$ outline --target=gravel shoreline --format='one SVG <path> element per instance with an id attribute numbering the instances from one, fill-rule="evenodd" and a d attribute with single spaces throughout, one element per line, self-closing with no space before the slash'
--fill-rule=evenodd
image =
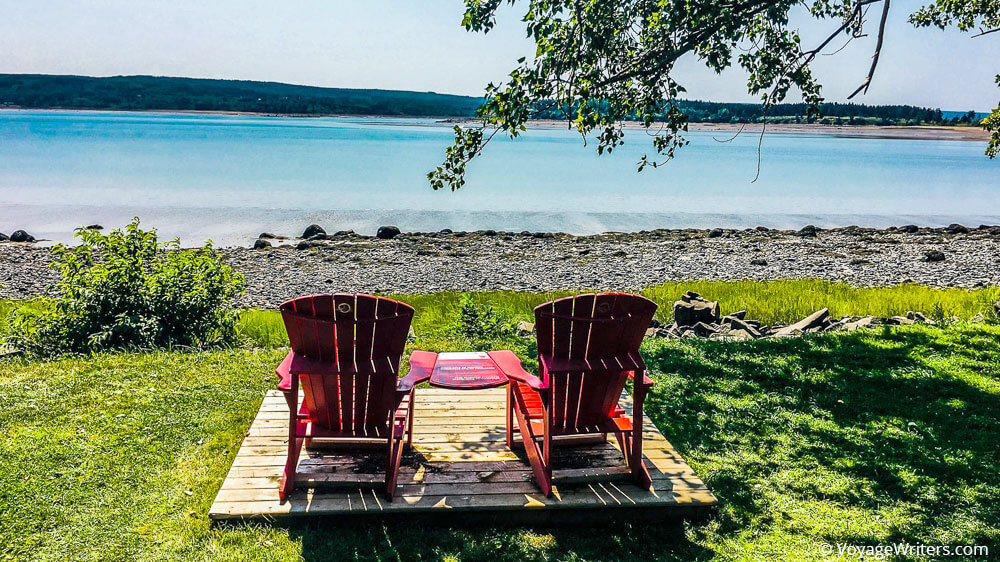
<path id="1" fill-rule="evenodd" d="M 350 233 L 329 235 L 320 240 L 271 240 L 276 246 L 260 250 L 245 248 L 220 248 L 223 258 L 247 278 L 247 290 L 239 306 L 272 309 L 283 300 L 302 294 L 325 292 L 427 293 L 448 290 L 634 290 L 668 281 L 815 278 L 843 281 L 859 286 L 880 286 L 911 282 L 940 287 L 977 287 L 1000 284 L 1000 227 L 982 226 L 978 228 L 921 228 L 914 231 L 849 227 L 818 231 L 814 237 L 793 231 L 761 230 L 664 230 L 579 236 L 556 233 L 496 233 L 492 231 L 425 233 L 404 233 L 387 240 Z M 50 293 L 57 274 L 46 265 L 52 260 L 51 249 L 28 244 L 0 242 L 0 298 L 23 299 Z"/>

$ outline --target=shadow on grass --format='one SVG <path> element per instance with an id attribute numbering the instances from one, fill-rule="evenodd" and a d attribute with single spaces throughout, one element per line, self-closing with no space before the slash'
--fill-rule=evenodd
<path id="1" fill-rule="evenodd" d="M 997 382 L 1000 343 L 996 327 L 970 326 L 943 330 L 921 328 L 730 344 L 700 341 L 654 345 L 649 349 L 650 367 L 659 372 L 657 385 L 647 401 L 647 413 L 721 499 L 718 533 L 735 532 L 746 537 L 774 532 L 799 533 L 809 541 L 866 544 L 906 541 L 913 543 L 997 545 L 1000 507 L 997 436 L 1000 432 L 1000 387 Z"/>
<path id="2" fill-rule="evenodd" d="M 712 559 L 712 551 L 686 540 L 684 526 L 678 521 L 647 523 L 610 522 L 597 526 L 544 525 L 531 527 L 513 527 L 507 524 L 489 525 L 473 521 L 463 522 L 456 516 L 451 523 L 395 520 L 348 523 L 325 522 L 321 519 L 293 523 L 286 526 L 291 539 L 301 542 L 302 558 L 309 561 L 362 559 L 371 560 L 565 560 L 675 560 L 696 561 Z"/>

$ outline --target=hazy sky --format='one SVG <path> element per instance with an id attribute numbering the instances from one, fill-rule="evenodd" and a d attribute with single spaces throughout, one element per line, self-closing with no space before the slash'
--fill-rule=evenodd
<path id="1" fill-rule="evenodd" d="M 399 89 L 480 95 L 486 83 L 503 79 L 518 57 L 533 53 L 519 19 L 524 5 L 504 8 L 499 26 L 486 36 L 466 32 L 460 25 L 463 4 L 460 0 L 384 1 L 289 0 L 281 2 L 250 0 L 178 0 L 154 3 L 131 0 L 30 0 L 0 0 L 0 72 L 97 75 L 141 74 L 265 80 L 322 86 Z M 895 1 L 878 72 L 867 96 L 856 100 L 868 103 L 906 103 L 955 110 L 995 108 L 1000 95 L 993 78 L 1000 70 L 1000 33 L 973 39 L 956 31 L 915 29 L 904 20 L 919 2 Z M 828 100 L 841 102 L 865 77 L 874 40 L 870 37 L 856 41 L 836 56 L 820 57 L 814 68 Z M 717 76 L 692 59 L 681 62 L 674 76 L 688 89 L 688 97 L 721 101 L 751 101 L 745 90 L 745 76 L 737 70 Z M 817 41 L 837 24 L 800 19 L 803 37 Z"/>

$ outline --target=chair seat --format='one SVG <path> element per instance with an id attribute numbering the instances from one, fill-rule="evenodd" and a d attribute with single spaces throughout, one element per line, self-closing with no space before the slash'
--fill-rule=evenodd
<path id="1" fill-rule="evenodd" d="M 630 419 L 626 417 L 617 417 L 594 425 L 571 427 L 551 427 L 551 436 L 585 435 L 603 433 L 618 433 L 631 431 L 633 427 Z M 532 428 L 532 432 L 536 435 L 535 439 L 541 441 L 544 437 L 544 421 L 530 421 Z"/>
<path id="2" fill-rule="evenodd" d="M 301 431 L 297 431 L 297 436 L 305 438 L 334 439 L 354 440 L 363 439 L 374 439 L 383 440 L 388 437 L 388 429 L 384 427 L 378 427 L 368 428 L 364 431 L 332 431 L 313 424 L 305 423 Z M 393 438 L 400 439 L 404 436 L 406 427 L 401 423 L 393 424 Z"/>
<path id="3" fill-rule="evenodd" d="M 609 414 L 609 419 L 591 426 L 581 426 L 577 428 L 553 428 L 553 431 L 562 431 L 562 433 L 552 433 L 556 435 L 564 435 L 586 433 L 596 433 L 626 431 L 630 430 L 632 426 L 630 418 L 624 417 L 625 410 L 615 406 Z M 518 381 L 512 380 L 510 384 L 516 385 L 527 409 L 524 416 L 529 420 L 544 420 L 544 405 L 538 392 L 531 388 L 528 384 Z M 588 427 L 601 428 L 591 431 L 586 431 Z"/>
<path id="4" fill-rule="evenodd" d="M 322 438 L 362 438 L 367 437 L 385 439 L 387 432 L 386 428 L 391 424 L 395 427 L 394 437 L 400 437 L 403 427 L 407 420 L 411 406 L 411 394 L 407 393 L 403 395 L 392 419 L 387 416 L 386 427 L 370 427 L 360 431 L 332 431 L 314 423 L 305 404 L 300 404 L 298 415 L 300 432 L 304 431 L 311 432 L 311 437 Z"/>

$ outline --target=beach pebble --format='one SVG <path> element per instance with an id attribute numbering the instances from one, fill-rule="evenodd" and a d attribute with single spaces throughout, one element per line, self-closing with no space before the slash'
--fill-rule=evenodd
<path id="1" fill-rule="evenodd" d="M 924 253 L 924 261 L 931 262 L 940 262 L 945 260 L 945 254 L 938 250 L 929 250 Z"/>

